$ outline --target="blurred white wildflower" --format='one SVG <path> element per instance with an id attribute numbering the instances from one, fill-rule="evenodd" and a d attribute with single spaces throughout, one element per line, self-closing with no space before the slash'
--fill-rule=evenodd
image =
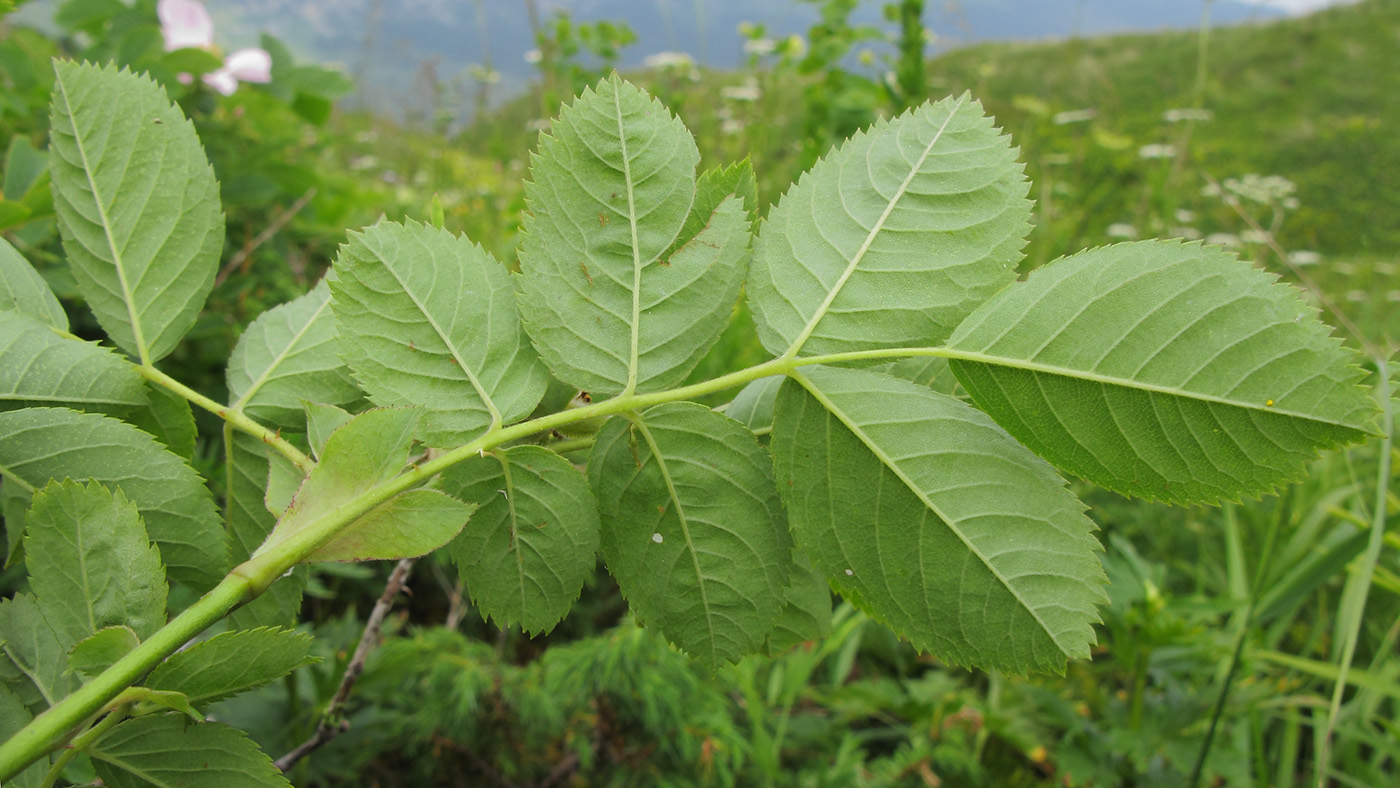
<path id="1" fill-rule="evenodd" d="M 352 158 L 349 163 L 349 166 L 352 171 L 362 171 L 376 168 L 379 163 L 379 159 L 373 155 L 363 155 Z"/>
<path id="2" fill-rule="evenodd" d="M 501 72 L 477 63 L 473 63 L 468 66 L 468 74 L 470 78 L 479 83 L 486 85 L 491 85 L 498 84 L 502 78 Z"/>
<path id="3" fill-rule="evenodd" d="M 1172 237 L 1177 237 L 1192 241 L 1200 240 L 1202 236 L 1201 232 L 1194 227 L 1186 226 L 1176 226 L 1168 229 L 1167 234 Z"/>
<path id="4" fill-rule="evenodd" d="M 354 138 L 357 143 L 367 144 L 377 142 L 378 136 L 376 132 L 372 130 L 364 130 L 356 134 Z"/>
<path id="5" fill-rule="evenodd" d="M 1355 264 L 1344 262 L 1337 262 L 1332 265 L 1331 268 L 1334 272 L 1346 276 L 1350 276 L 1356 273 Z"/>
<path id="6" fill-rule="evenodd" d="M 1174 145 L 1154 143 L 1140 147 L 1138 153 L 1139 158 L 1144 159 L 1159 159 L 1174 158 L 1177 152 Z"/>
<path id="7" fill-rule="evenodd" d="M 384 183 L 391 184 L 397 183 L 399 181 L 399 177 L 396 171 L 392 170 L 384 170 L 381 174 L 380 178 Z"/>
<path id="8" fill-rule="evenodd" d="M 1177 209 L 1174 214 L 1176 221 L 1183 224 L 1190 224 L 1196 220 L 1196 216 L 1193 211 L 1185 209 Z"/>
<path id="9" fill-rule="evenodd" d="M 537 49 L 532 49 L 524 53 L 524 58 L 525 62 L 532 65 L 540 62 L 543 56 L 541 50 Z"/>
<path id="10" fill-rule="evenodd" d="M 776 50 L 777 46 L 776 42 L 772 39 L 764 37 L 762 38 L 750 38 L 744 42 L 743 47 L 745 54 L 761 57 L 771 54 Z"/>
<path id="11" fill-rule="evenodd" d="M 1287 258 L 1288 262 L 1297 266 L 1309 266 L 1318 264 L 1321 260 L 1321 255 L 1314 251 L 1306 250 L 1296 250 L 1288 253 Z"/>
<path id="12" fill-rule="evenodd" d="M 549 119 L 532 119 L 526 123 L 526 130 L 529 132 L 535 132 L 547 130 L 550 124 Z"/>
<path id="13" fill-rule="evenodd" d="M 1240 237 L 1234 234 L 1226 233 L 1212 233 L 1205 238 L 1205 244 L 1236 248 L 1242 245 Z"/>
<path id="14" fill-rule="evenodd" d="M 195 0 L 160 0 L 157 10 L 166 51 L 194 48 L 215 52 L 213 22 L 202 2 Z M 268 52 L 260 48 L 245 48 L 234 51 L 224 58 L 221 68 L 202 75 L 202 81 L 221 94 L 230 95 L 236 91 L 239 82 L 270 83 L 272 60 Z M 191 75 L 183 74 L 179 78 L 186 83 L 192 81 Z"/>
<path id="15" fill-rule="evenodd" d="M 1240 233 L 1240 240 L 1246 243 L 1263 245 L 1270 243 L 1272 239 L 1271 235 L 1267 232 L 1252 229 L 1248 229 Z"/>
<path id="16" fill-rule="evenodd" d="M 722 97 L 726 100 L 752 102 L 761 99 L 762 93 L 756 79 L 748 78 L 742 85 L 723 87 L 720 92 Z"/>
<path id="17" fill-rule="evenodd" d="M 1130 224 L 1124 223 L 1116 223 L 1110 225 L 1106 231 L 1106 235 L 1111 238 L 1125 239 L 1130 240 L 1137 239 L 1139 235 L 1137 228 Z"/>
<path id="18" fill-rule="evenodd" d="M 694 67 L 695 63 L 693 56 L 683 52 L 663 51 L 645 57 L 643 63 L 646 68 L 657 70 L 688 70 Z"/>
<path id="19" fill-rule="evenodd" d="M 1088 108 L 1087 109 L 1064 111 L 1058 113 L 1053 116 L 1052 121 L 1055 125 L 1066 125 L 1090 121 L 1096 117 L 1097 113 L 1096 109 Z"/>
<path id="20" fill-rule="evenodd" d="M 1364 290 L 1351 290 L 1346 292 L 1345 299 L 1350 302 L 1364 302 L 1370 299 L 1370 294 Z"/>
<path id="21" fill-rule="evenodd" d="M 722 120 L 720 128 L 721 132 L 726 135 L 737 135 L 743 132 L 745 125 L 743 121 L 732 118 Z"/>
<path id="22" fill-rule="evenodd" d="M 1396 268 L 1395 264 L 1388 262 L 1378 262 L 1373 265 L 1374 273 L 1384 276 L 1392 276 L 1396 273 Z"/>
<path id="23" fill-rule="evenodd" d="M 1277 204 L 1291 210 L 1298 206 L 1297 200 L 1293 197 L 1297 185 L 1288 179 L 1278 175 L 1263 176 L 1256 173 L 1250 173 L 1238 178 L 1227 178 L 1221 184 L 1220 189 L 1211 184 L 1201 190 L 1203 195 L 1217 197 L 1232 195 L 1261 204 L 1270 205 Z M 1226 198 L 1227 203 L 1233 204 Z"/>
<path id="24" fill-rule="evenodd" d="M 1209 121 L 1213 120 L 1213 112 L 1205 109 L 1182 108 L 1164 110 L 1163 116 L 1163 120 L 1168 123 L 1176 123 L 1184 121 Z"/>
<path id="25" fill-rule="evenodd" d="M 1386 292 L 1386 299 L 1387 301 L 1400 303 L 1400 290 L 1391 290 Z"/>

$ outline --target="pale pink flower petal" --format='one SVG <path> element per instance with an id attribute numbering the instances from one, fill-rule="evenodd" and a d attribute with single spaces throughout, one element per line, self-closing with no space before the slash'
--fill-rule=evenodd
<path id="1" fill-rule="evenodd" d="M 237 90 L 238 79 L 225 67 L 203 75 L 203 81 L 213 89 L 226 96 L 231 95 Z"/>
<path id="2" fill-rule="evenodd" d="M 259 48 L 247 48 L 235 51 L 226 58 L 223 70 L 227 71 L 239 81 L 254 83 L 271 83 L 271 69 L 272 61 L 269 53 Z"/>
<path id="3" fill-rule="evenodd" d="M 170 51 L 185 48 L 209 48 L 213 46 L 213 22 L 202 3 L 195 0 L 160 0 L 157 11 L 165 41 L 165 50 Z"/>

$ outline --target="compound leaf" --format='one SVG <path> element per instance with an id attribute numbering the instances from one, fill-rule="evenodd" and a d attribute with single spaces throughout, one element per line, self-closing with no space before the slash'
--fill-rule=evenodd
<path id="1" fill-rule="evenodd" d="M 328 284 L 324 279 L 305 295 L 266 311 L 251 323 L 240 338 L 229 360 L 227 371 L 227 383 L 233 407 L 262 422 L 297 431 L 305 430 L 306 419 L 301 399 L 347 406 L 362 397 L 341 357 Z"/>
<path id="2" fill-rule="evenodd" d="M 587 468 L 602 513 L 602 547 L 608 566 L 638 617 L 712 670 L 758 649 L 779 615 L 791 561 L 791 542 L 774 485 L 770 458 L 751 433 L 733 420 L 693 402 L 658 405 L 630 418 L 613 418 L 600 431 Z"/>
<path id="3" fill-rule="evenodd" d="M 49 286 L 31 264 L 2 237 L 0 237 L 0 312 L 15 311 L 28 316 L 50 327 L 66 331 L 69 327 L 68 318 Z"/>
<path id="4" fill-rule="evenodd" d="M 777 477 L 797 543 L 838 591 L 919 648 L 952 663 L 1022 673 L 1031 670 L 1062 671 L 1067 658 L 1087 657 L 1094 638 L 1095 605 L 1107 601 L 1092 526 L 1079 503 L 1049 466 L 1018 444 L 985 415 L 961 402 L 904 380 L 869 371 L 807 366 L 779 391 L 772 442 Z"/>
<path id="5" fill-rule="evenodd" d="M 50 326 L 26 314 L 10 311 L 0 313 L 0 410 L 37 405 L 59 405 L 88 410 L 107 411 L 125 410 L 147 404 L 144 382 L 136 368 L 124 358 L 96 344 L 65 338 L 55 333 Z"/>
<path id="6" fill-rule="evenodd" d="M 35 493 L 28 515 L 24 546 L 31 587 L 60 640 L 70 646 L 109 626 L 128 625 L 141 638 L 149 637 L 165 623 L 167 589 L 159 552 L 151 545 L 135 505 L 120 490 L 111 491 L 96 483 L 83 484 L 70 480 L 52 482 Z"/>
<path id="7" fill-rule="evenodd" d="M 423 407 L 424 441 L 436 447 L 456 446 L 478 436 L 488 427 L 512 422 L 529 415 L 544 394 L 549 375 L 529 345 L 518 316 L 513 288 L 507 270 L 487 252 L 464 237 L 413 222 L 403 225 L 385 222 L 357 233 L 341 248 L 331 285 L 342 350 L 357 380 L 377 405 Z"/>
<path id="8" fill-rule="evenodd" d="M 277 628 L 259 628 L 226 632 L 178 652 L 159 665 L 150 675 L 144 685 L 152 689 L 183 693 L 192 704 L 212 703 L 264 684 L 318 660 L 309 653 L 312 642 L 311 635 Z"/>
<path id="9" fill-rule="evenodd" d="M 111 418 L 59 408 L 28 408 L 0 413 L 0 469 L 8 485 L 13 482 L 32 491 L 44 486 L 52 479 L 94 480 L 109 488 L 119 488 L 137 507 L 151 540 L 157 544 L 170 578 L 204 591 L 222 579 L 228 565 L 228 546 L 211 494 L 197 473 L 181 458 L 168 451 L 151 436 L 130 425 Z"/>
<path id="10" fill-rule="evenodd" d="M 594 574 L 599 541 L 598 507 L 587 481 L 568 461 L 553 452 L 538 446 L 518 446 L 459 464 L 443 474 L 443 490 L 460 499 L 480 504 L 450 548 L 475 606 L 502 627 L 519 624 L 527 633 L 548 632 L 566 615 L 586 580 Z"/>
<path id="11" fill-rule="evenodd" d="M 195 785 L 205 788 L 290 788 L 290 784 L 269 758 L 241 731 L 218 722 L 193 723 L 184 715 L 176 713 L 144 716 L 120 723 L 86 749 L 103 784 L 112 788 L 188 788 Z"/>
<path id="12" fill-rule="evenodd" d="M 1373 428 L 1376 403 L 1358 383 L 1362 376 L 1353 359 L 1293 289 L 1217 248 L 1171 241 L 1147 241 L 1091 250 L 1052 262 L 1001 293 L 970 316 L 949 341 L 952 369 L 975 402 L 1024 444 L 1062 469 L 1124 494 L 1185 504 L 1210 503 L 1269 492 L 1281 483 L 1298 478 L 1319 450 L 1363 439 Z"/>
<path id="13" fill-rule="evenodd" d="M 529 332 L 549 368 L 560 380 L 597 395 L 664 390 L 681 382 L 721 333 L 742 282 L 749 238 L 748 213 L 741 198 L 706 190 L 706 198 L 719 197 L 692 225 L 700 227 L 692 237 L 681 236 L 695 204 L 698 149 L 682 123 L 650 95 L 614 76 L 586 92 L 561 112 L 532 160 L 521 251 L 521 312 Z M 732 189 L 741 189 L 741 171 L 734 171 Z"/>
<path id="14" fill-rule="evenodd" d="M 111 67 L 57 60 L 51 120 L 51 164 L 53 195 L 64 246 L 80 290 L 101 325 L 117 345 L 143 362 L 154 362 L 169 353 L 194 323 L 212 286 L 225 233 L 217 183 L 192 126 L 153 80 Z"/>
<path id="15" fill-rule="evenodd" d="M 931 345 L 943 341 L 974 307 L 1016 278 L 1014 268 L 1029 228 L 1028 184 L 1007 136 L 999 133 L 977 103 L 966 95 L 925 105 L 857 134 L 800 178 L 774 208 L 759 229 L 748 280 L 748 298 L 763 346 L 775 354 L 819 354 L 888 347 Z"/>

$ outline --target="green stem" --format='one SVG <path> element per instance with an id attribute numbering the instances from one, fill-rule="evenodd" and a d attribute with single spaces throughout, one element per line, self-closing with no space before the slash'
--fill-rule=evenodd
<path id="1" fill-rule="evenodd" d="M 72 731 L 124 690 L 133 685 L 164 659 L 238 605 L 257 596 L 247 579 L 231 573 L 216 587 L 136 648 L 88 683 L 40 715 L 0 746 L 0 782 L 8 780 L 21 770 L 56 747 Z"/>
<path id="2" fill-rule="evenodd" d="M 253 420 L 240 410 L 219 403 L 186 386 L 153 366 L 140 364 L 137 369 L 144 378 L 166 388 L 224 420 L 236 429 L 258 438 L 281 453 L 305 474 L 309 474 L 314 465 L 312 460 L 274 431 Z"/>
<path id="3" fill-rule="evenodd" d="M 663 392 L 625 395 L 494 430 L 372 488 L 277 541 L 268 540 L 246 562 L 234 568 L 220 584 L 150 638 L 83 687 L 40 715 L 0 747 L 0 783 L 9 779 L 25 767 L 57 747 L 70 732 L 175 651 L 239 605 L 248 602 L 363 515 L 398 494 L 422 484 L 451 466 L 507 443 L 535 434 L 594 418 L 625 413 L 668 402 L 690 400 L 770 376 L 787 374 L 802 366 L 849 361 L 889 359 L 916 356 L 948 356 L 956 354 L 943 348 L 903 348 L 862 351 L 798 358 L 780 358 L 703 382 Z M 257 436 L 295 459 L 299 456 L 309 471 L 310 462 L 297 450 L 239 412 L 225 408 L 150 367 L 141 367 L 142 374 L 227 419 L 229 424 Z"/>
<path id="4" fill-rule="evenodd" d="M 65 767 L 91 744 L 100 738 L 126 716 L 122 709 L 118 708 L 112 710 L 98 723 L 74 739 L 70 746 L 56 760 L 41 784 L 39 788 L 52 788 L 61 775 Z"/>

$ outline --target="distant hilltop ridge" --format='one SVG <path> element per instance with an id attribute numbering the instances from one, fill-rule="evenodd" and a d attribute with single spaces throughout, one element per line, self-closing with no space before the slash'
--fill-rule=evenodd
<path id="1" fill-rule="evenodd" d="M 226 49 L 255 43 L 260 32 L 272 33 L 302 57 L 325 63 L 339 63 L 361 80 L 360 101 L 377 110 L 402 114 L 407 90 L 426 62 L 443 82 L 468 81 L 467 70 L 474 64 L 488 64 L 499 74 L 498 97 L 516 94 L 527 86 L 535 71 L 525 57 L 535 46 L 525 2 L 493 0 L 205 0 L 216 22 L 217 39 Z M 741 65 L 744 55 L 738 26 L 745 22 L 764 25 L 770 37 L 804 33 L 818 18 L 819 3 L 800 0 L 536 0 L 541 18 L 565 10 L 578 21 L 623 20 L 637 33 L 638 43 L 623 51 L 622 67 L 640 67 L 647 56 L 662 52 L 685 52 L 702 64 L 723 69 Z M 935 34 L 929 53 L 986 40 L 1054 38 L 1115 32 L 1189 28 L 1200 24 L 1207 0 L 926 0 L 925 23 Z M 1340 0 L 1215 0 L 1208 5 L 1213 25 L 1267 20 L 1335 4 Z M 851 18 L 853 23 L 890 27 L 880 12 L 887 0 L 864 0 Z M 41 24 L 50 18 L 57 0 L 35 0 L 22 8 L 18 18 Z"/>

